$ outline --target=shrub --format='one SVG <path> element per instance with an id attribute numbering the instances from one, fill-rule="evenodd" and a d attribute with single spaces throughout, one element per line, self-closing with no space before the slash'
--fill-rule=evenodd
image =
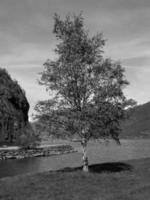
<path id="1" fill-rule="evenodd" d="M 16 144 L 22 147 L 23 148 L 29 149 L 30 148 L 35 148 L 40 142 L 39 134 L 38 136 L 35 131 L 33 129 L 29 123 L 28 125 L 27 125 L 23 128 L 22 129 L 21 131 L 20 129 L 21 134 L 17 137 Z"/>

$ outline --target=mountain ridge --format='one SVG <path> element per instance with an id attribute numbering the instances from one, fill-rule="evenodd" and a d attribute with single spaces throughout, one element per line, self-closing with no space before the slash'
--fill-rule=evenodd
<path id="1" fill-rule="evenodd" d="M 120 138 L 150 138 L 150 102 L 146 102 L 148 103 L 138 105 L 134 107 L 127 110 L 127 116 L 129 116 L 125 120 L 121 122 L 121 126 L 122 132 L 121 130 Z"/>

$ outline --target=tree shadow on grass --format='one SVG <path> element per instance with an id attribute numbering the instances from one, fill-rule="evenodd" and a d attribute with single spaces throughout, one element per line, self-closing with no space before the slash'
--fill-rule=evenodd
<path id="1" fill-rule="evenodd" d="M 106 163 L 98 164 L 89 165 L 89 172 L 94 173 L 104 173 L 102 172 L 111 173 L 117 172 L 128 171 L 132 171 L 133 167 L 130 165 L 125 163 L 119 162 L 114 162 L 110 163 Z M 69 172 L 82 171 L 82 166 L 80 167 L 71 168 L 67 167 L 57 171 L 62 172 Z"/>

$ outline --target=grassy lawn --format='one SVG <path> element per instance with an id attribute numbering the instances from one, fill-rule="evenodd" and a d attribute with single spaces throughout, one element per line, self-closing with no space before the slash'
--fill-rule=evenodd
<path id="1" fill-rule="evenodd" d="M 81 200 L 145 200 L 150 200 L 150 158 L 146 158 L 144 159 L 122 162 L 99 164 L 97 164 L 90 166 L 90 173 L 83 173 L 80 168 L 72 169 L 67 168 L 61 171 L 55 172 L 47 172 L 36 174 L 19 176 L 7 178 L 0 179 L 0 199 L 13 200 Z"/>

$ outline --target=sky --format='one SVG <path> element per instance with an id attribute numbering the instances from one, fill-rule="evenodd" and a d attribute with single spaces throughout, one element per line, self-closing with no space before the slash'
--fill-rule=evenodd
<path id="1" fill-rule="evenodd" d="M 52 32 L 54 23 L 53 19 L 54 13 L 58 13 L 63 19 L 68 13 L 78 15 L 81 11 L 85 20 L 86 27 L 93 35 L 99 32 L 102 32 L 106 40 L 106 44 L 104 49 L 105 53 L 104 55 L 116 61 L 120 61 L 125 70 L 126 79 L 131 83 L 124 91 L 127 98 L 132 98 L 136 100 L 139 105 L 150 101 L 150 93 L 149 89 L 150 81 L 150 0 L 0 0 L 0 67 L 7 69 L 12 78 L 17 80 L 18 82 L 26 92 L 26 95 L 30 104 L 30 110 L 29 115 L 31 119 L 35 104 L 40 100 L 48 99 L 50 94 L 46 92 L 45 88 L 38 84 L 38 80 L 40 77 L 39 72 L 43 72 L 43 63 L 48 59 L 53 59 L 55 55 L 54 50 L 56 43 L 56 39 Z"/>

